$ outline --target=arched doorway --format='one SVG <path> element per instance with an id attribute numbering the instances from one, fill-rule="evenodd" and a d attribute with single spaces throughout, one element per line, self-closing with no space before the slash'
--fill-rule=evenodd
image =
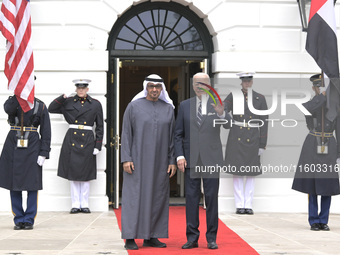
<path id="1" fill-rule="evenodd" d="M 162 2 L 144 2 L 129 9 L 115 23 L 110 33 L 108 42 L 109 60 L 109 70 L 107 80 L 107 168 L 107 194 L 114 208 L 119 208 L 119 197 L 121 188 L 119 148 L 121 121 L 126 106 L 137 93 L 142 90 L 142 84 L 145 77 L 152 73 L 157 73 L 164 79 L 169 93 L 175 104 L 189 97 L 190 87 L 190 79 L 194 73 L 201 71 L 210 72 L 211 55 L 213 51 L 212 37 L 201 19 L 188 7 L 172 2 L 168 3 Z M 171 196 L 182 196 L 184 192 L 181 176 L 171 179 Z"/>

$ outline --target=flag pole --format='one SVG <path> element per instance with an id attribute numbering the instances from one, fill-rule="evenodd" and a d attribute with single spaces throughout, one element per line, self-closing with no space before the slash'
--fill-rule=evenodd
<path id="1" fill-rule="evenodd" d="M 321 126 L 322 130 L 321 131 L 321 153 L 323 153 L 325 149 L 324 144 L 324 105 L 322 105 L 322 121 Z M 321 87 L 325 87 L 324 78 L 324 73 L 322 69 L 321 71 Z"/>

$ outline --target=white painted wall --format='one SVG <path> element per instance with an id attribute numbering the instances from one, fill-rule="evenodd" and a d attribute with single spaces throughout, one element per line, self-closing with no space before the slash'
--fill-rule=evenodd
<path id="1" fill-rule="evenodd" d="M 258 78 L 305 78 L 318 71 L 318 67 L 304 49 L 306 34 L 301 32 L 298 7 L 296 0 L 245 0 L 241 1 L 209 0 L 172 0 L 188 7 L 202 18 L 213 37 L 215 51 L 212 60 L 213 76 L 219 79 L 234 78 L 233 82 L 238 83 L 235 73 L 244 70 L 255 70 Z M 32 14 L 32 40 L 33 44 L 36 76 L 36 96 L 48 104 L 60 94 L 73 92 L 74 87 L 71 79 L 80 78 L 88 78 L 92 80 L 89 94 L 101 101 L 105 115 L 106 72 L 108 68 L 108 54 L 106 47 L 109 33 L 117 18 L 133 5 L 147 1 L 117 0 L 35 0 L 31 2 Z M 51 158 L 44 164 L 44 189 L 40 192 L 39 211 L 68 211 L 71 205 L 68 181 L 62 179 L 56 176 L 60 148 L 67 126 L 61 115 L 51 115 L 52 127 L 52 145 Z M 291 190 L 292 179 L 280 179 L 258 178 L 256 182 L 254 205 L 255 212 L 267 211 L 286 212 L 307 212 L 307 195 L 296 192 Z M 282 128 L 270 128 L 267 149 L 263 156 L 263 164 L 280 164 L 297 163 L 302 143 L 307 131 L 304 127 L 304 117 L 297 111 L 290 113 L 296 116 L 300 124 L 293 136 Z M 90 208 L 94 211 L 104 211 L 108 209 L 108 200 L 105 194 L 105 168 L 106 161 L 105 146 L 98 156 L 98 178 L 91 183 Z M 231 178 L 222 178 L 220 188 L 220 211 L 234 211 L 232 183 Z M 284 86 L 306 88 L 300 83 L 286 84 L 265 82 L 260 84 L 254 79 L 254 89 L 266 96 L 269 106 L 271 102 L 272 86 L 280 88 Z M 5 112 L 0 109 L 0 129 L 6 131 L 0 132 L 0 149 L 2 148 L 8 129 Z M 0 211 L 10 211 L 9 191 L 0 189 Z M 3 65 L 0 65 L 0 83 L 3 87 L 0 91 L 1 103 L 10 95 L 5 88 L 7 82 L 3 72 Z M 337 195 L 332 202 L 331 212 L 340 213 L 340 199 Z M 0 62 L 5 60 L 5 39 L 0 35 Z M 223 98 L 229 93 L 228 89 L 222 83 L 217 89 Z M 228 131 L 222 131 L 221 137 L 225 145 Z M 339 5 L 336 5 L 337 24 L 339 24 Z M 279 114 L 275 112 L 274 116 L 280 118 Z"/>

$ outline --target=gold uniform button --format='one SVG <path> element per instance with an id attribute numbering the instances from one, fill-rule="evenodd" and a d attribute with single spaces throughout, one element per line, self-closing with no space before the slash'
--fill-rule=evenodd
<path id="1" fill-rule="evenodd" d="M 83 147 L 83 145 L 80 146 Z"/>
<path id="2" fill-rule="evenodd" d="M 240 115 L 241 119 L 243 116 L 244 115 Z"/>
<path id="3" fill-rule="evenodd" d="M 75 146 L 74 142 L 72 145 L 73 146 Z"/>
<path id="4" fill-rule="evenodd" d="M 239 128 L 242 129 L 242 127 Z"/>
<path id="5" fill-rule="evenodd" d="M 249 140 L 251 139 L 247 139 L 247 142 L 251 141 Z"/>
<path id="6" fill-rule="evenodd" d="M 78 123 L 77 119 L 76 121 L 75 119 L 75 123 Z"/>
<path id="7" fill-rule="evenodd" d="M 242 140 L 240 139 L 242 138 L 238 138 L 238 141 Z"/>
<path id="8" fill-rule="evenodd" d="M 253 116 L 248 117 L 251 119 L 252 117 Z"/>
<path id="9" fill-rule="evenodd" d="M 249 130 L 250 130 L 249 126 L 248 129 Z"/>
<path id="10" fill-rule="evenodd" d="M 86 122 L 84 122 L 84 125 L 86 125 Z"/>
<path id="11" fill-rule="evenodd" d="M 77 132 L 74 132 L 74 134 L 77 134 Z"/>
<path id="12" fill-rule="evenodd" d="M 84 133 L 82 133 L 82 136 L 84 136 Z"/>

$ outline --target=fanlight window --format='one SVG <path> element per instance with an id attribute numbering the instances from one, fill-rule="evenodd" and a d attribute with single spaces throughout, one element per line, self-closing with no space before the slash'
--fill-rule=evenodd
<path id="1" fill-rule="evenodd" d="M 186 50 L 199 51 L 204 50 L 203 42 L 195 26 L 186 18 L 180 14 L 166 9 L 154 9 L 142 12 L 133 17 L 123 26 L 116 39 L 115 45 L 115 49 L 122 50 Z"/>

